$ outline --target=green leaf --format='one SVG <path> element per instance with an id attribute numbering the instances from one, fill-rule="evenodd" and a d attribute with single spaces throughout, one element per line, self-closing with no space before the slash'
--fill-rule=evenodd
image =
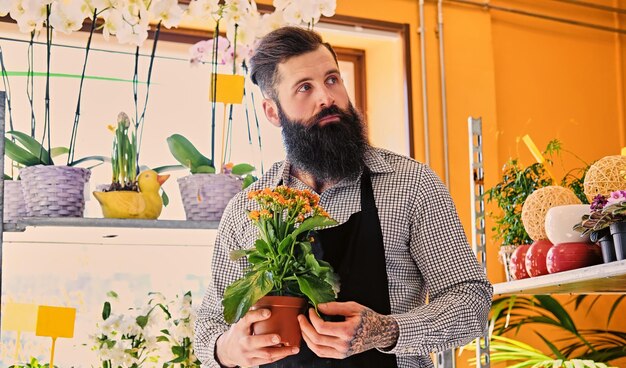
<path id="1" fill-rule="evenodd" d="M 6 134 L 12 135 L 26 150 L 36 157 L 40 158 L 44 165 L 53 165 L 49 152 L 35 139 L 29 135 L 22 132 L 16 131 L 8 131 Z"/>
<path id="2" fill-rule="evenodd" d="M 541 306 L 542 306 L 556 317 L 559 321 L 563 327 L 573 333 L 578 334 L 576 326 L 571 317 L 565 310 L 560 303 L 550 296 L 546 295 L 537 295 L 535 296 L 540 302 Z"/>
<path id="3" fill-rule="evenodd" d="M 307 219 L 292 233 L 292 236 L 297 239 L 299 234 L 304 233 L 308 233 L 308 231 L 315 229 L 336 225 L 337 223 L 336 221 L 330 218 L 324 216 L 318 215 L 319 216 L 314 216 Z"/>
<path id="4" fill-rule="evenodd" d="M 3 179 L 6 180 L 13 180 L 13 178 L 7 174 L 4 174 L 4 175 Z"/>
<path id="5" fill-rule="evenodd" d="M 224 309 L 224 318 L 227 323 L 232 324 L 236 322 L 246 314 L 252 305 L 258 301 L 262 297 L 268 294 L 273 289 L 273 283 L 271 275 L 266 272 L 249 272 L 248 274 L 228 286 L 225 290 L 222 302 Z"/>
<path id="6" fill-rule="evenodd" d="M 6 156 L 24 166 L 42 165 L 45 163 L 36 156 L 35 156 L 25 149 L 19 146 L 13 142 L 9 139 L 5 137 L 5 152 Z"/>
<path id="7" fill-rule="evenodd" d="M 164 165 L 166 166 L 161 166 L 151 169 L 153 170 L 157 173 L 159 174 L 165 172 L 173 171 L 177 170 L 181 170 L 186 169 L 186 167 L 182 165 Z"/>
<path id="8" fill-rule="evenodd" d="M 249 164 L 243 163 L 242 164 L 238 164 L 232 167 L 231 172 L 235 175 L 242 176 L 246 174 L 248 174 L 254 171 L 255 167 Z"/>
<path id="9" fill-rule="evenodd" d="M 52 149 L 51 147 L 50 154 L 52 158 L 57 157 L 61 155 L 69 153 L 69 148 L 65 147 L 53 147 Z"/>
<path id="10" fill-rule="evenodd" d="M 271 254 L 271 249 L 269 244 L 263 240 L 258 238 L 255 242 L 255 247 L 258 252 L 263 256 L 268 256 L 268 254 Z"/>
<path id="11" fill-rule="evenodd" d="M 245 257 L 248 253 L 250 251 L 243 249 L 237 249 L 239 250 L 234 250 L 230 252 L 229 256 L 232 261 L 236 261 L 243 257 Z"/>
<path id="12" fill-rule="evenodd" d="M 192 174 L 199 174 L 203 173 L 207 174 L 211 174 L 215 173 L 215 168 L 212 166 L 205 165 L 201 165 L 194 168 L 192 168 Z"/>
<path id="13" fill-rule="evenodd" d="M 331 286 L 314 275 L 309 275 L 305 274 L 305 275 L 296 276 L 300 289 L 309 299 L 314 305 L 317 310 L 317 304 L 321 303 L 330 302 L 335 300 L 335 294 Z"/>
<path id="14" fill-rule="evenodd" d="M 157 342 L 169 342 L 169 338 L 168 338 L 165 336 L 158 336 L 157 338 Z"/>
<path id="15" fill-rule="evenodd" d="M 171 153 L 178 162 L 187 167 L 194 173 L 199 172 L 199 168 L 203 166 L 212 167 L 214 166 L 211 160 L 200 153 L 191 142 L 181 135 L 175 134 L 167 138 L 167 142 Z M 206 168 L 201 169 L 206 171 Z"/>
<path id="16" fill-rule="evenodd" d="M 287 254 L 287 249 L 291 247 L 295 240 L 293 236 L 289 233 L 281 242 L 278 247 L 278 254 Z"/>
<path id="17" fill-rule="evenodd" d="M 246 188 L 259 179 L 255 176 L 251 175 L 246 175 L 243 180 L 242 186 L 242 190 Z"/>
<path id="18" fill-rule="evenodd" d="M 148 315 L 144 315 L 146 316 L 140 316 L 136 317 L 136 322 L 141 328 L 145 328 L 148 322 Z"/>
<path id="19" fill-rule="evenodd" d="M 103 320 L 107 320 L 111 313 L 111 306 L 110 302 L 106 301 L 104 304 L 102 312 L 102 316 Z"/>
<path id="20" fill-rule="evenodd" d="M 164 206 L 166 207 L 169 203 L 169 198 L 165 191 L 161 188 L 161 195 L 163 203 L 163 207 Z"/>
<path id="21" fill-rule="evenodd" d="M 111 162 L 111 158 L 104 156 L 98 155 L 95 155 L 91 156 L 87 156 L 74 161 L 68 164 L 70 165 L 67 166 L 75 166 L 81 163 L 88 161 L 96 161 L 100 163 L 107 162 Z"/>

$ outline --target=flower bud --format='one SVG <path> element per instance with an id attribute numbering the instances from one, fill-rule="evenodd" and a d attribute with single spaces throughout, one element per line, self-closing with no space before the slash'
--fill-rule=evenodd
<path id="1" fill-rule="evenodd" d="M 118 115 L 117 120 L 118 124 L 122 124 L 125 128 L 128 128 L 130 125 L 130 120 L 128 116 L 125 112 L 120 112 Z"/>

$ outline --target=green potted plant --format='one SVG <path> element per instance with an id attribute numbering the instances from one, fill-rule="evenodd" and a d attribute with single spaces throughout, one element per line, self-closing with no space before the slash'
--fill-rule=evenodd
<path id="1" fill-rule="evenodd" d="M 138 161 L 139 153 L 136 131 L 130 129 L 131 123 L 129 117 L 122 111 L 118 116 L 117 126 L 114 131 L 113 147 L 111 156 L 112 172 L 112 183 L 92 193 L 100 204 L 105 218 L 121 218 L 156 219 L 160 214 L 164 203 L 163 198 L 159 193 L 162 184 L 168 179 L 170 175 L 158 175 L 156 171 L 147 169 L 139 173 L 139 165 Z"/>
<path id="2" fill-rule="evenodd" d="M 626 259 L 626 190 L 619 190 L 611 193 L 606 197 L 600 194 L 595 197 L 590 206 L 590 213 L 582 216 L 581 222 L 574 226 L 574 230 L 580 231 L 583 235 L 590 233 L 592 241 L 599 243 L 602 249 L 603 259 L 605 263 Z"/>
<path id="3" fill-rule="evenodd" d="M 227 204 L 234 195 L 258 179 L 251 174 L 256 168 L 248 164 L 242 163 L 237 165 L 227 164 L 223 166 L 221 173 L 216 173 L 214 161 L 203 155 L 187 138 L 179 134 L 174 134 L 166 139 L 170 152 L 180 165 L 160 167 L 154 170 L 161 172 L 178 168 L 188 168 L 190 175 L 178 179 L 179 186 L 187 220 L 219 221 Z"/>
<path id="4" fill-rule="evenodd" d="M 319 197 L 313 193 L 280 186 L 273 189 L 268 188 L 249 192 L 248 198 L 257 202 L 259 208 L 248 212 L 249 217 L 259 229 L 259 236 L 252 248 L 232 251 L 231 258 L 235 261 L 245 256 L 250 264 L 243 276 L 228 286 L 225 290 L 222 302 L 226 323 L 235 323 L 247 313 L 249 309 L 268 308 L 272 310 L 270 319 L 259 323 L 255 323 L 253 327 L 255 333 L 278 333 L 284 345 L 299 346 L 300 338 L 300 329 L 296 318 L 308 302 L 317 309 L 317 304 L 335 300 L 339 289 L 338 277 L 327 262 L 315 258 L 309 236 L 309 232 L 315 229 L 337 224 L 318 205 Z"/>

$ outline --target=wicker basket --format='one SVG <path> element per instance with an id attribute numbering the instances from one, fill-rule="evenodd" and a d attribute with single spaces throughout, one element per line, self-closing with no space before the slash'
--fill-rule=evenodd
<path id="1" fill-rule="evenodd" d="M 507 282 L 513 280 L 509 267 L 512 255 L 515 250 L 518 246 L 516 245 L 501 245 L 499 251 L 499 256 L 498 258 L 500 262 L 504 267 L 506 279 Z"/>
<path id="2" fill-rule="evenodd" d="M 13 180 L 4 180 L 4 222 L 16 222 L 20 218 L 29 216 L 22 192 L 22 180 L 15 181 Z"/>
<path id="3" fill-rule="evenodd" d="M 242 181 L 237 176 L 229 174 L 196 174 L 183 177 L 178 179 L 179 186 L 187 220 L 219 221 L 226 206 L 232 197 L 242 189 Z"/>
<path id="4" fill-rule="evenodd" d="M 21 169 L 20 174 L 22 181 L 22 190 L 29 215 L 36 217 L 82 217 L 85 205 L 84 193 L 85 185 L 89 180 L 91 172 L 87 169 L 65 166 L 46 166 L 38 165 Z"/>

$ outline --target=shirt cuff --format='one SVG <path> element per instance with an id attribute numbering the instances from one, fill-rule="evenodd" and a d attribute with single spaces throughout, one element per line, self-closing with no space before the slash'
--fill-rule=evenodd
<path id="1" fill-rule="evenodd" d="M 390 349 L 377 349 L 381 352 L 400 356 L 413 355 L 419 355 L 421 352 L 418 347 L 422 345 L 425 335 L 424 327 L 413 313 L 406 313 L 404 314 L 389 315 L 397 321 L 399 329 L 398 339 L 394 347 Z"/>

